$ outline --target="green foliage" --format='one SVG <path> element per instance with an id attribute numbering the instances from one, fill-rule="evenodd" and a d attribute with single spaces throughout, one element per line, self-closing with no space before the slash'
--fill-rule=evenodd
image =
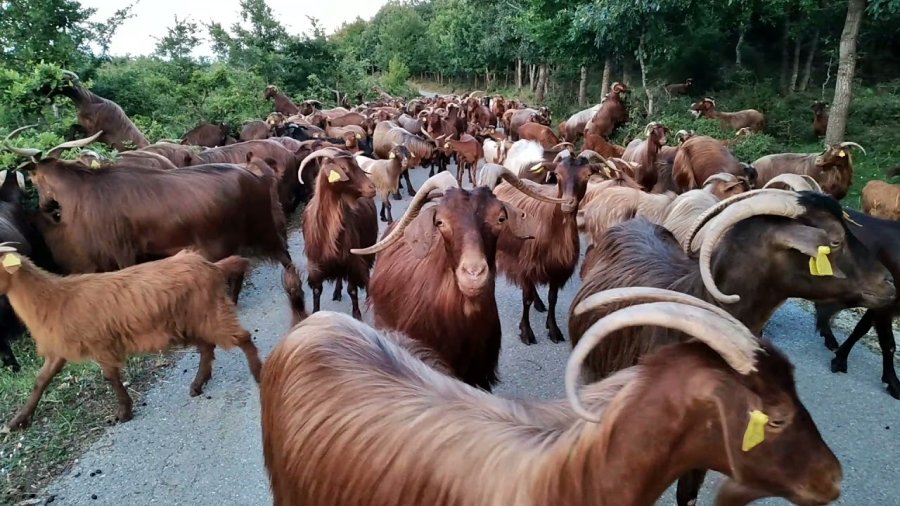
<path id="1" fill-rule="evenodd" d="M 399 58 L 396 57 L 391 59 L 388 70 L 383 76 L 381 82 L 386 91 L 392 95 L 409 96 L 413 95 L 408 87 L 407 82 L 410 77 L 409 67 Z"/>

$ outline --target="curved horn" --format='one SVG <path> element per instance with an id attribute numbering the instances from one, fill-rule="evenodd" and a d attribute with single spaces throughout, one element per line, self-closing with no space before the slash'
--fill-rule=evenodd
<path id="1" fill-rule="evenodd" d="M 708 97 L 704 99 L 705 102 L 709 102 L 715 109 L 716 105 L 716 101 L 711 98 Z"/>
<path id="2" fill-rule="evenodd" d="M 741 297 L 737 295 L 727 295 L 721 292 L 716 285 L 711 268 L 712 253 L 721 239 L 727 232 L 732 227 L 741 221 L 755 216 L 764 215 L 781 216 L 791 218 L 795 218 L 805 213 L 805 208 L 798 203 L 796 192 L 781 191 L 769 189 L 765 193 L 757 194 L 755 198 L 747 199 L 724 210 L 720 216 L 710 224 L 710 228 L 706 233 L 701 246 L 699 256 L 700 272 L 705 286 L 712 296 L 723 303 L 737 303 Z"/>
<path id="3" fill-rule="evenodd" d="M 33 148 L 21 148 L 15 147 L 10 144 L 10 141 L 16 137 L 22 132 L 38 125 L 33 124 L 31 125 L 27 125 L 14 130 L 5 137 L 2 143 L 3 148 L 17 155 L 31 158 L 41 153 L 41 150 Z"/>
<path id="4" fill-rule="evenodd" d="M 565 147 L 569 147 L 573 149 L 576 147 L 570 142 L 561 142 L 561 143 L 554 145 L 550 150 L 550 151 L 554 151 L 561 150 Z"/>
<path id="5" fill-rule="evenodd" d="M 653 128 L 654 128 L 659 125 L 659 123 L 654 121 L 647 124 L 643 133 L 644 136 L 647 137 L 649 136 Z"/>
<path id="6" fill-rule="evenodd" d="M 729 182 L 734 182 L 738 179 L 733 174 L 727 173 L 717 173 L 709 176 L 700 187 L 704 187 L 716 181 Z"/>
<path id="7" fill-rule="evenodd" d="M 779 183 L 787 186 L 794 191 L 810 191 L 822 193 L 822 190 L 817 181 L 810 176 L 806 175 L 801 175 L 790 173 L 784 173 L 778 175 L 767 182 L 763 187 L 763 189 L 768 188 L 773 185 Z"/>
<path id="8" fill-rule="evenodd" d="M 427 138 L 435 142 L 437 142 L 425 129 L 424 127 L 421 127 L 420 130 Z"/>
<path id="9" fill-rule="evenodd" d="M 785 190 L 770 188 L 765 189 L 757 189 L 748 191 L 725 199 L 719 202 L 714 206 L 709 208 L 697 217 L 692 226 L 691 230 L 682 246 L 684 252 L 689 255 L 693 252 L 692 245 L 693 241 L 699 232 L 706 224 L 730 205 L 748 198 L 764 193 L 792 193 Z"/>
<path id="10" fill-rule="evenodd" d="M 306 165 L 311 161 L 318 158 L 324 157 L 329 159 L 333 159 L 337 157 L 352 157 L 352 154 L 346 151 L 332 147 L 324 147 L 309 154 L 301 163 L 298 169 L 298 178 L 303 185 L 302 172 Z"/>
<path id="11" fill-rule="evenodd" d="M 63 151 L 67 149 L 84 147 L 94 142 L 103 134 L 102 129 L 92 136 L 82 139 L 65 142 L 51 149 L 43 156 L 46 158 L 55 158 Z"/>
<path id="12" fill-rule="evenodd" d="M 578 394 L 582 364 L 592 350 L 614 332 L 628 327 L 648 325 L 678 330 L 699 340 L 715 351 L 738 373 L 746 375 L 756 370 L 756 354 L 761 348 L 758 341 L 745 326 L 719 308 L 684 294 L 660 289 L 631 287 L 604 291 L 590 297 L 576 307 L 576 314 L 611 303 L 640 302 L 608 314 L 593 324 L 580 339 L 567 362 L 565 381 L 567 397 L 574 410 L 581 418 L 598 423 L 602 418 L 584 408 Z"/>
<path id="13" fill-rule="evenodd" d="M 591 161 L 598 161 L 604 164 L 604 165 L 615 173 L 621 173 L 621 170 L 611 161 L 607 159 L 595 151 L 591 150 L 584 150 L 578 154 L 578 157 L 583 157 Z M 606 176 L 610 178 L 613 176 L 607 171 Z"/>
<path id="14" fill-rule="evenodd" d="M 416 194 L 411 201 L 406 211 L 394 229 L 380 241 L 373 245 L 367 248 L 355 248 L 350 250 L 351 254 L 362 255 L 375 254 L 387 248 L 402 238 L 404 231 L 409 224 L 417 217 L 420 210 L 429 199 L 429 193 L 435 190 L 445 190 L 449 188 L 458 188 L 458 184 L 455 178 L 451 175 L 449 171 L 441 172 L 431 177 L 422 184 Z"/>
<path id="15" fill-rule="evenodd" d="M 845 141 L 846 142 L 842 142 L 838 145 L 843 148 L 852 146 L 858 148 L 862 151 L 864 155 L 868 155 L 866 151 L 862 146 L 857 143 L 853 142 Z"/>
<path id="16" fill-rule="evenodd" d="M 526 183 L 519 178 L 519 176 L 504 166 L 504 171 L 499 174 L 499 176 L 512 186 L 524 194 L 530 197 L 543 202 L 558 205 L 568 202 L 568 199 L 562 199 L 548 196 L 534 190 Z"/>
<path id="17" fill-rule="evenodd" d="M 80 79 L 78 75 L 73 72 L 66 70 L 62 70 L 62 74 L 66 77 L 68 78 L 76 81 L 80 81 Z"/>

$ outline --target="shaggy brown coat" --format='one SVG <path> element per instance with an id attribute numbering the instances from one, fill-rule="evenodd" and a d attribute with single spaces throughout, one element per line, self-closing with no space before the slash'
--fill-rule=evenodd
<path id="1" fill-rule="evenodd" d="M 690 110 L 699 117 L 718 119 L 721 125 L 725 129 L 738 130 L 742 128 L 748 128 L 753 132 L 761 132 L 765 129 L 766 123 L 765 116 L 760 112 L 754 109 L 748 109 L 735 112 L 721 112 L 716 109 L 716 103 L 711 99 L 707 98 L 692 105 Z"/>
<path id="2" fill-rule="evenodd" d="M 818 182 L 823 192 L 839 200 L 844 199 L 853 183 L 854 169 L 851 150 L 838 144 L 829 146 L 821 153 L 787 153 L 767 155 L 752 163 L 758 174 L 757 184 L 760 188 L 777 175 L 785 173 L 791 173 L 810 176 Z"/>
<path id="3" fill-rule="evenodd" d="M 300 108 L 288 97 L 280 91 L 278 87 L 273 85 L 268 85 L 265 90 L 263 96 L 264 100 L 274 99 L 274 106 L 276 111 L 288 116 L 296 114 L 300 112 Z"/>
<path id="4" fill-rule="evenodd" d="M 757 178 L 757 171 L 750 167 L 740 163 L 727 147 L 723 146 L 720 141 L 708 136 L 693 136 L 682 143 L 675 156 L 672 168 L 672 178 L 679 192 L 700 188 L 703 183 L 712 175 L 724 172 L 740 177 L 746 177 L 752 187 L 760 186 L 764 184 L 763 180 Z"/>
<path id="5" fill-rule="evenodd" d="M 270 125 L 265 121 L 261 120 L 257 120 L 246 123 L 243 125 L 238 139 L 243 142 L 253 140 L 260 140 L 269 138 L 271 133 Z"/>
<path id="6" fill-rule="evenodd" d="M 132 148 L 131 145 L 137 148 L 142 148 L 151 144 L 118 104 L 108 99 L 99 96 L 84 88 L 77 79 L 71 79 L 66 81 L 58 91 L 72 100 L 78 110 L 77 117 L 79 123 L 89 137 L 101 131 L 103 132 L 98 141 L 106 144 L 121 152 Z"/>
<path id="7" fill-rule="evenodd" d="M 657 123 L 653 123 L 646 128 L 650 131 L 646 139 L 636 138 L 628 144 L 622 157 L 625 161 L 638 163 L 634 173 L 634 179 L 646 191 L 651 191 L 654 187 L 658 178 L 657 157 L 662 147 L 666 144 L 668 128 Z"/>
<path id="8" fill-rule="evenodd" d="M 189 131 L 182 137 L 181 144 L 208 147 L 224 146 L 228 143 L 230 132 L 229 126 L 225 124 L 214 124 L 206 122 L 202 122 L 197 126 Z"/>
<path id="9" fill-rule="evenodd" d="M 864 212 L 872 216 L 889 220 L 900 220 L 900 184 L 892 184 L 884 181 L 872 180 L 865 185 L 862 191 L 862 208 Z"/>

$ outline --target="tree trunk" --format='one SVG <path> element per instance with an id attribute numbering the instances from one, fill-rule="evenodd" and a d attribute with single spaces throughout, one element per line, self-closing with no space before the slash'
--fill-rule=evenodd
<path id="1" fill-rule="evenodd" d="M 537 66 L 533 64 L 530 67 L 529 75 L 530 83 L 530 91 L 535 92 L 537 83 L 536 76 L 536 72 Z"/>
<path id="2" fill-rule="evenodd" d="M 516 88 L 518 92 L 521 92 L 523 86 L 522 81 L 522 59 L 517 57 L 516 64 L 516 73 L 515 78 Z"/>
<path id="3" fill-rule="evenodd" d="M 739 37 L 735 46 L 735 64 L 738 68 L 742 68 L 742 55 L 741 51 L 745 38 L 746 26 L 742 23 L 740 27 Z"/>
<path id="4" fill-rule="evenodd" d="M 779 85 L 780 90 L 784 93 L 788 90 L 788 85 L 787 81 L 788 77 L 789 59 L 789 26 L 786 20 L 782 34 L 781 41 L 781 63 Z"/>
<path id="5" fill-rule="evenodd" d="M 647 82 L 647 69 L 644 51 L 644 40 L 645 36 L 641 34 L 638 50 L 638 61 L 640 66 L 641 76 L 641 81 L 647 97 L 648 102 L 647 105 L 648 117 L 652 117 L 654 113 L 654 105 L 652 92 Z"/>
<path id="6" fill-rule="evenodd" d="M 800 58 L 802 43 L 802 37 L 798 36 L 795 40 L 790 83 L 790 92 L 792 93 L 797 91 L 800 63 Z"/>
<path id="7" fill-rule="evenodd" d="M 611 59 L 608 55 L 605 59 L 602 77 L 601 90 L 601 98 L 606 95 L 609 89 L 610 83 L 610 78 L 612 67 L 612 63 Z"/>
<path id="8" fill-rule="evenodd" d="M 623 77 L 622 77 L 624 85 L 630 86 L 631 82 L 631 66 L 629 58 L 623 58 L 623 68 L 622 73 Z"/>
<path id="9" fill-rule="evenodd" d="M 582 65 L 580 68 L 580 76 L 578 96 L 578 101 L 579 105 L 584 106 L 586 102 L 587 73 L 586 65 Z"/>
<path id="10" fill-rule="evenodd" d="M 846 130 L 846 126 L 852 94 L 852 81 L 854 76 L 857 57 L 857 38 L 864 14 L 866 0 L 849 0 L 845 25 L 841 37 L 839 53 L 839 65 L 835 87 L 834 99 L 830 110 L 826 138 L 826 142 L 833 144 L 843 141 Z"/>
<path id="11" fill-rule="evenodd" d="M 485 92 L 491 85 L 491 77 L 489 69 L 485 66 Z"/>
<path id="12" fill-rule="evenodd" d="M 547 66 L 544 64 L 539 65 L 537 84 L 535 92 L 535 100 L 537 103 L 542 105 L 544 101 L 546 88 L 547 84 Z"/>
<path id="13" fill-rule="evenodd" d="M 809 51 L 808 56 L 805 62 L 802 77 L 800 82 L 799 89 L 802 92 L 807 91 L 811 76 L 812 66 L 817 49 L 819 38 L 819 33 L 817 29 L 814 34 Z"/>

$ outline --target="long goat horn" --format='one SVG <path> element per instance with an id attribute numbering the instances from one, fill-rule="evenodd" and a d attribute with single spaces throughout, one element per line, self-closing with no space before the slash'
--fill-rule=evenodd
<path id="1" fill-rule="evenodd" d="M 569 147 L 573 149 L 575 148 L 574 144 L 573 144 L 569 142 L 561 142 L 561 143 L 554 145 L 550 150 L 550 151 L 554 151 L 561 150 L 565 147 Z"/>
<path id="2" fill-rule="evenodd" d="M 298 169 L 298 178 L 303 185 L 302 172 L 306 165 L 311 161 L 318 158 L 324 157 L 329 159 L 333 159 L 337 157 L 352 157 L 353 155 L 346 151 L 332 147 L 325 147 L 313 152 L 302 161 Z"/>
<path id="3" fill-rule="evenodd" d="M 62 70 L 62 74 L 70 79 L 77 81 L 81 81 L 78 75 L 73 72 L 66 70 Z"/>
<path id="4" fill-rule="evenodd" d="M 765 215 L 795 218 L 803 214 L 806 210 L 798 201 L 798 194 L 794 192 L 774 190 L 764 190 L 769 193 L 756 194 L 755 198 L 746 199 L 725 209 L 710 225 L 710 229 L 706 232 L 699 252 L 699 264 L 701 277 L 707 290 L 718 300 L 725 303 L 735 303 L 741 300 L 739 295 L 725 295 L 717 286 L 712 273 L 711 264 L 712 254 L 722 237 L 735 225 L 741 221 L 756 216 Z"/>
<path id="5" fill-rule="evenodd" d="M 503 167 L 504 170 L 497 175 L 519 191 L 528 196 L 537 200 L 547 203 L 560 205 L 568 201 L 568 199 L 561 199 L 544 195 L 534 190 L 517 175 L 507 168 Z"/>
<path id="6" fill-rule="evenodd" d="M 375 254 L 387 248 L 402 238 L 404 231 L 409 224 L 417 217 L 420 210 L 429 199 L 429 195 L 432 191 L 458 187 L 456 179 L 448 172 L 440 172 L 423 183 L 411 201 L 406 211 L 396 226 L 379 242 L 367 248 L 357 248 L 349 250 L 352 254 L 361 255 Z"/>
<path id="7" fill-rule="evenodd" d="M 427 138 L 435 142 L 437 142 L 425 129 L 424 127 L 421 127 L 420 130 Z"/>
<path id="8" fill-rule="evenodd" d="M 612 333 L 628 327 L 648 325 L 674 329 L 694 337 L 715 351 L 738 373 L 746 375 L 756 370 L 756 354 L 761 348 L 757 339 L 745 326 L 719 308 L 688 295 L 672 291 L 650 288 L 629 287 L 604 291 L 590 297 L 575 307 L 576 314 L 610 304 L 627 302 L 635 304 L 608 314 L 593 324 L 585 333 L 574 348 L 567 363 L 565 381 L 567 397 L 577 415 L 589 421 L 598 422 L 603 418 L 587 410 L 582 403 L 578 394 L 582 364 L 593 349 L 604 341 Z"/>
<path id="9" fill-rule="evenodd" d="M 38 125 L 30 125 L 24 126 L 14 130 L 7 135 L 3 141 L 2 146 L 5 149 L 17 155 L 32 158 L 42 152 L 41 150 L 33 148 L 21 148 L 15 147 L 10 144 L 10 141 L 16 137 L 22 132 L 28 129 L 33 128 Z"/>
<path id="10" fill-rule="evenodd" d="M 81 139 L 65 142 L 49 150 L 44 156 L 46 158 L 57 158 L 64 150 L 74 148 L 81 148 L 95 142 L 104 132 L 101 130 L 91 136 L 83 139 Z"/>
<path id="11" fill-rule="evenodd" d="M 763 187 L 763 189 L 769 188 L 775 184 L 783 184 L 789 187 L 790 190 L 795 191 L 810 191 L 822 193 L 822 189 L 816 180 L 810 176 L 790 173 L 784 173 L 776 176 L 767 182 Z"/>
<path id="12" fill-rule="evenodd" d="M 793 193 L 786 190 L 782 190 L 771 188 L 751 190 L 722 200 L 714 206 L 707 209 L 695 220 L 690 231 L 682 245 L 683 251 L 689 255 L 693 252 L 693 241 L 704 226 L 729 206 L 735 203 L 755 196 L 764 193 L 774 193 L 783 192 Z"/>
<path id="13" fill-rule="evenodd" d="M 848 141 L 845 141 L 840 143 L 840 147 L 844 148 L 850 146 L 859 148 L 863 153 L 864 155 L 868 155 L 866 151 L 862 146 L 857 143 Z"/>

